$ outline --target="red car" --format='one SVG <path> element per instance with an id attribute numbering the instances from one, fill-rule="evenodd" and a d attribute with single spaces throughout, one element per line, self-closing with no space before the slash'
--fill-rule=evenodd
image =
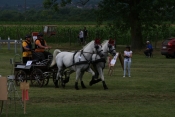
<path id="1" fill-rule="evenodd" d="M 166 56 L 166 58 L 170 58 L 170 57 L 174 58 L 175 56 L 175 37 L 167 39 L 162 42 L 161 53 L 161 54 Z"/>

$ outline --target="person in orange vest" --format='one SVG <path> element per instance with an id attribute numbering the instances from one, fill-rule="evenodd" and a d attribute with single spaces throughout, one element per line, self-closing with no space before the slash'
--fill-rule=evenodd
<path id="1" fill-rule="evenodd" d="M 30 35 L 26 35 L 25 37 L 25 41 L 22 42 L 22 51 L 23 51 L 22 55 L 23 59 L 23 63 L 27 63 L 27 61 L 32 59 L 32 54 L 31 49 L 32 51 L 31 37 Z"/>
<path id="2" fill-rule="evenodd" d="M 53 55 L 49 52 L 44 50 L 50 49 L 51 47 L 47 45 L 46 41 L 43 39 L 43 33 L 38 33 L 37 38 L 35 41 L 35 52 L 41 55 L 43 57 L 39 58 L 43 60 L 46 59 L 48 59 L 49 54 L 51 56 Z"/>

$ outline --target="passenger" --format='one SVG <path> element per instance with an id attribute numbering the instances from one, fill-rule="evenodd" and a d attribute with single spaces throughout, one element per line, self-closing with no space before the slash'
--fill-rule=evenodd
<path id="1" fill-rule="evenodd" d="M 31 37 L 30 35 L 26 35 L 25 37 L 25 41 L 22 42 L 22 46 L 23 54 L 22 52 L 23 59 L 23 63 L 27 63 L 27 61 L 32 59 L 32 54 L 31 49 L 32 51 Z"/>
<path id="2" fill-rule="evenodd" d="M 40 60 L 48 59 L 49 54 L 51 56 L 53 55 L 49 52 L 44 50 L 48 49 L 52 48 L 51 47 L 47 45 L 46 41 L 43 39 L 43 34 L 42 33 L 38 33 L 37 38 L 35 41 L 35 57 L 33 58 Z"/>

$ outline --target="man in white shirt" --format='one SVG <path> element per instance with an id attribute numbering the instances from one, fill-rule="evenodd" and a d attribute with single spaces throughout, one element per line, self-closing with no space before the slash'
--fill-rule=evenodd
<path id="1" fill-rule="evenodd" d="M 80 30 L 79 35 L 78 34 L 81 45 L 83 45 L 83 40 L 84 42 L 83 38 L 84 40 L 83 31 L 84 30 Z"/>

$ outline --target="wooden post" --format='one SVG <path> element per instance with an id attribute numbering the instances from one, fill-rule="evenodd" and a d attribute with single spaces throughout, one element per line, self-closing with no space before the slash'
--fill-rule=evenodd
<path id="1" fill-rule="evenodd" d="M 8 91 L 7 91 L 7 78 L 6 77 L 2 77 L 0 76 L 0 101 L 2 101 L 2 105 L 0 104 L 0 115 L 2 113 L 2 109 L 3 109 L 3 101 L 6 101 L 6 104 L 7 104 L 7 95 L 8 95 Z M 6 106 L 6 115 L 7 115 L 7 106 Z M 2 106 L 2 107 L 1 107 Z"/>
<path id="2" fill-rule="evenodd" d="M 119 53 L 115 53 L 117 54 L 110 60 L 112 61 L 109 61 L 109 65 L 110 63 L 109 68 L 108 75 L 110 75 L 111 76 L 113 72 L 114 68 L 116 62 L 118 57 L 119 57 Z"/>
<path id="3" fill-rule="evenodd" d="M 24 103 L 24 114 L 26 114 L 26 101 L 29 100 L 28 93 L 29 87 L 29 83 L 25 82 L 21 82 L 20 84 L 20 88 L 22 91 L 22 99 Z"/>
<path id="4" fill-rule="evenodd" d="M 124 69 L 124 58 L 122 54 L 120 52 L 119 54 L 119 58 L 123 71 Z"/>
<path id="5" fill-rule="evenodd" d="M 7 78 L 5 77 L 0 77 L 0 100 L 7 100 L 7 93 L 8 95 L 7 90 Z"/>

